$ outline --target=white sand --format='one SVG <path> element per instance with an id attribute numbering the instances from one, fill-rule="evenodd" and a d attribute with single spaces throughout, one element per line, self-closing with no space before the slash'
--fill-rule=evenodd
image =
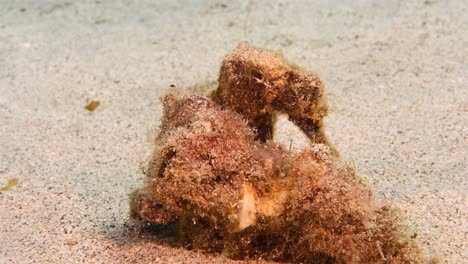
<path id="1" fill-rule="evenodd" d="M 327 123 L 328 135 L 347 162 L 354 163 L 359 173 L 367 178 L 377 197 L 403 209 L 408 223 L 417 234 L 425 251 L 449 263 L 467 263 L 466 224 L 468 203 L 466 178 L 468 89 L 467 74 L 468 14 L 466 1 L 316 1 L 314 5 L 303 1 L 198 1 L 193 5 L 178 1 L 141 1 L 137 4 L 124 3 L 129 1 L 24 1 L 2 0 L 0 8 L 0 189 L 12 178 L 19 178 L 19 184 L 0 195 L 0 263 L 220 263 L 226 257 L 200 253 L 174 247 L 172 239 L 135 226 L 128 221 L 128 192 L 142 184 L 143 175 L 138 170 L 151 149 L 151 137 L 161 117 L 161 106 L 158 99 L 173 84 L 183 89 L 202 83 L 215 81 L 222 57 L 244 39 L 254 45 L 282 51 L 290 61 L 320 74 L 325 84 L 331 111 Z M 102 103 L 93 113 L 83 109 L 89 100 L 97 100 Z"/>

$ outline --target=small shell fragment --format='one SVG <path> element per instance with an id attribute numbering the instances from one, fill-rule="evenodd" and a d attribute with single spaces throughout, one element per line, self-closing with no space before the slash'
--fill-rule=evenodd
<path id="1" fill-rule="evenodd" d="M 89 111 L 93 111 L 98 107 L 100 103 L 99 101 L 94 101 L 94 100 L 90 102 L 85 106 L 85 110 L 86 109 Z"/>

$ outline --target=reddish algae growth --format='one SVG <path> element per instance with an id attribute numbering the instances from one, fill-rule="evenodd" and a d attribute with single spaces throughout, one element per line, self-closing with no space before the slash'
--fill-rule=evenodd
<path id="1" fill-rule="evenodd" d="M 213 252 L 222 252 L 232 259 L 257 259 L 310 263 L 430 263 L 422 256 L 418 247 L 401 226 L 397 213 L 387 206 L 378 206 L 369 188 L 365 186 L 352 168 L 341 163 L 335 149 L 328 143 L 323 130 L 323 119 L 327 113 L 323 84 L 318 76 L 288 65 L 279 54 L 242 44 L 224 58 L 219 77 L 219 87 L 209 98 L 193 95 L 177 96 L 169 93 L 162 99 L 164 108 L 161 128 L 156 138 L 154 151 L 147 166 L 145 185 L 131 194 L 131 217 L 139 221 L 175 227 L 177 239 L 181 245 Z M 291 121 L 304 131 L 310 140 L 310 147 L 296 153 L 272 142 L 274 117 L 275 112 L 287 113 Z"/>

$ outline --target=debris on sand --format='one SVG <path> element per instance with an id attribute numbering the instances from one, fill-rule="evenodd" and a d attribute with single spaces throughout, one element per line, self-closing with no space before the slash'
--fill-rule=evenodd
<path id="1" fill-rule="evenodd" d="M 322 83 L 317 76 L 287 65 L 279 54 L 242 44 L 226 57 L 221 68 L 218 88 L 210 98 L 193 95 L 178 96 L 170 94 L 162 98 L 164 109 L 161 127 L 156 139 L 156 145 L 146 169 L 146 179 L 144 187 L 133 192 L 131 196 L 131 217 L 136 220 L 175 227 L 178 240 L 183 246 L 222 253 L 234 259 L 264 259 L 312 263 L 422 263 L 429 262 L 420 253 L 418 246 L 406 233 L 393 209 L 377 205 L 370 190 L 356 174 L 352 167 L 341 164 L 335 151 L 328 142 L 323 131 L 323 118 L 327 112 Z M 284 112 L 310 138 L 310 147 L 297 152 L 271 142 L 274 112 Z"/>

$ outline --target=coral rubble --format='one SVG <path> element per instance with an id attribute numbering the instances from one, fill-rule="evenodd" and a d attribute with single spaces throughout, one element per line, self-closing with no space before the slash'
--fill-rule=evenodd
<path id="1" fill-rule="evenodd" d="M 318 77 L 286 66 L 279 55 L 242 44 L 224 60 L 220 75 L 219 87 L 211 99 L 194 95 L 177 96 L 169 94 L 163 98 L 164 112 L 154 152 L 147 167 L 145 186 L 131 194 L 131 218 L 151 223 L 176 226 L 178 241 L 186 246 L 224 253 L 235 259 L 257 258 L 310 263 L 413 263 L 424 262 L 412 240 L 401 231 L 394 213 L 388 208 L 375 205 L 370 190 L 362 184 L 352 168 L 341 165 L 328 144 L 322 130 L 322 120 L 327 110 L 323 97 L 323 87 Z M 282 146 L 271 142 L 272 114 L 275 110 L 289 114 L 290 119 L 309 135 L 311 146 L 299 152 L 289 151 Z"/>

